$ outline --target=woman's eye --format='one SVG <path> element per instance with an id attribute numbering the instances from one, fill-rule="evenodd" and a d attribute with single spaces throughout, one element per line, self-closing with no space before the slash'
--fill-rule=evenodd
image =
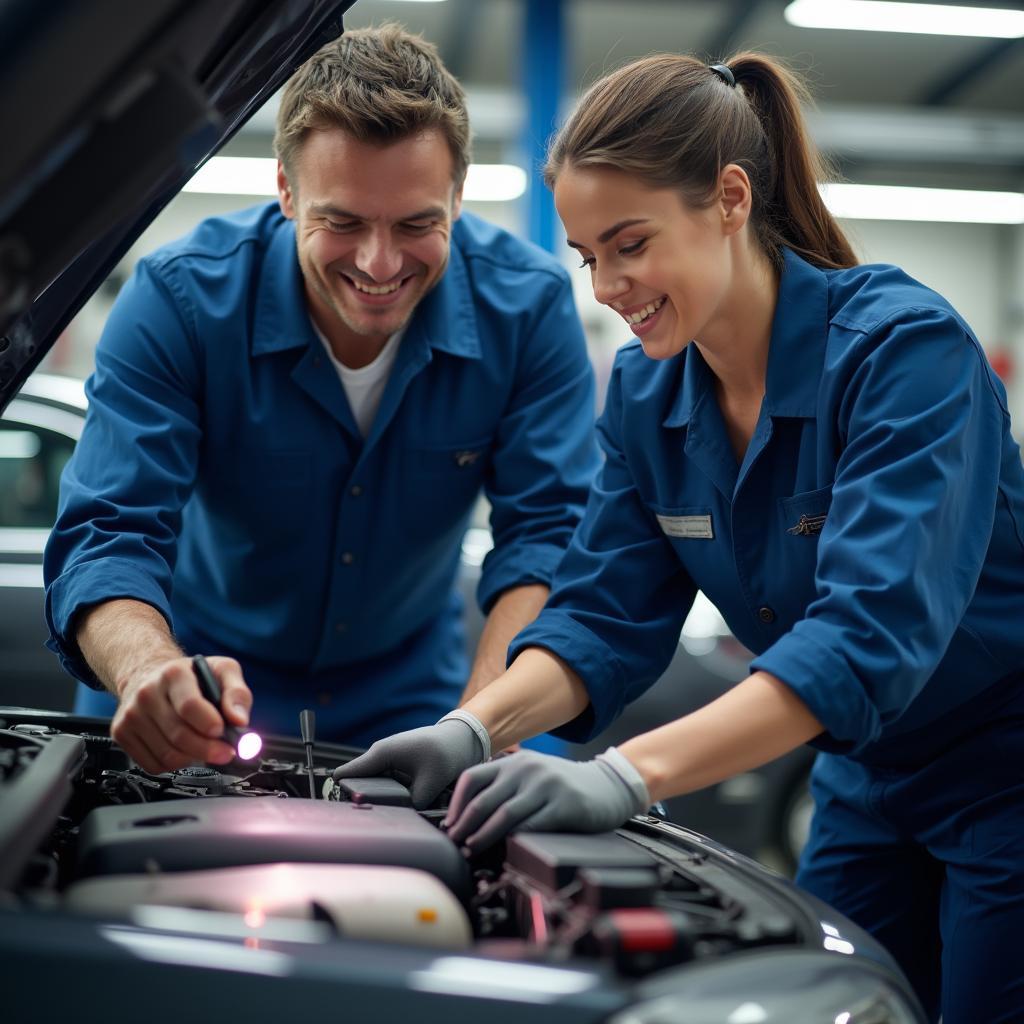
<path id="1" fill-rule="evenodd" d="M 595 259 L 592 257 L 582 257 L 582 261 L 579 265 L 580 268 L 593 267 L 595 263 Z"/>
<path id="2" fill-rule="evenodd" d="M 638 241 L 622 247 L 618 250 L 620 255 L 630 255 L 638 253 L 642 249 L 647 239 L 642 239 Z"/>

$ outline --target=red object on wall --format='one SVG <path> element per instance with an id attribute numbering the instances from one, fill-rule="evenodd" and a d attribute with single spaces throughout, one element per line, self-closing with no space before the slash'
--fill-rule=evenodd
<path id="1" fill-rule="evenodd" d="M 988 354 L 988 359 L 993 370 L 1000 379 L 1004 382 L 1009 382 L 1013 375 L 1014 369 L 1014 360 L 1012 354 L 1006 348 L 994 348 Z"/>

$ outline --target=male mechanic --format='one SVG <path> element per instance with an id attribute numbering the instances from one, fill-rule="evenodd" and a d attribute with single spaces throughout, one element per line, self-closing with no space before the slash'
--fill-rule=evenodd
<path id="1" fill-rule="evenodd" d="M 459 214 L 469 157 L 469 130 L 464 95 L 432 46 L 392 25 L 344 34 L 299 68 L 285 88 L 276 130 L 279 202 L 201 223 L 191 234 L 142 260 L 111 312 L 96 353 L 85 430 L 62 480 L 60 511 L 44 559 L 51 646 L 81 682 L 78 711 L 113 714 L 112 735 L 147 772 L 231 759 L 220 714 L 202 699 L 187 654 L 205 653 L 223 688 L 222 716 L 232 724 L 293 733 L 302 707 L 315 707 L 320 737 L 359 744 L 430 722 L 502 673 L 508 642 L 542 607 L 553 570 L 579 517 L 598 458 L 592 436 L 593 381 L 567 275 L 548 255 L 467 214 Z M 468 681 L 455 576 L 466 520 L 482 487 L 490 502 L 494 548 L 485 560 L 477 597 L 488 618 Z"/>

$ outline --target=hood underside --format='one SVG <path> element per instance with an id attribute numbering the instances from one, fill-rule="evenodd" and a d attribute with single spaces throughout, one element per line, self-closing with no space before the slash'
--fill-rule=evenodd
<path id="1" fill-rule="evenodd" d="M 214 3 L 185 0 L 106 0 L 99 4 L 78 0 L 9 0 L 0 6 L 0 107 L 4 129 L 4 153 L 0 160 L 0 412 L 66 326 L 140 234 L 209 156 L 218 150 L 310 54 L 342 31 L 342 14 L 355 0 L 218 0 Z"/>

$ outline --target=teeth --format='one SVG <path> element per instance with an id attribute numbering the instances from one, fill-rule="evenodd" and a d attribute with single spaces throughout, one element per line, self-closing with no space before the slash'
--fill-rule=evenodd
<path id="1" fill-rule="evenodd" d="M 666 299 L 662 298 L 648 304 L 640 310 L 626 315 L 627 322 L 638 324 L 645 320 L 659 309 L 660 309 Z"/>
<path id="2" fill-rule="evenodd" d="M 362 292 L 374 295 L 388 294 L 397 290 L 400 286 L 400 282 L 388 285 L 380 286 L 376 286 L 364 285 L 354 280 L 350 279 L 356 289 Z"/>

